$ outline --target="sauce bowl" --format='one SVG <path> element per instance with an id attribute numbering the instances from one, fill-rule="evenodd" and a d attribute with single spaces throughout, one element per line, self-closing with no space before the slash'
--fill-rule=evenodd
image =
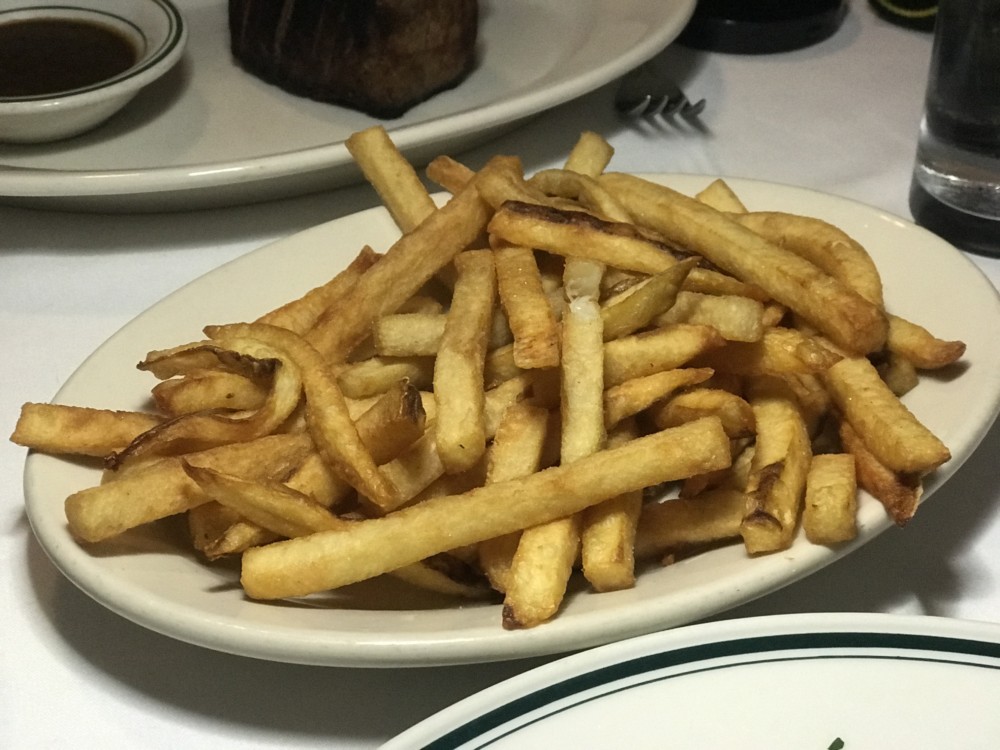
<path id="1" fill-rule="evenodd" d="M 39 143 L 71 137 L 96 127 L 121 109 L 142 89 L 163 75 L 178 62 L 183 53 L 187 38 L 187 31 L 181 14 L 169 0 L 70 0 L 66 3 L 43 5 L 34 0 L 14 0 L 6 2 L 0 12 L 0 31 L 11 38 L 31 27 L 44 39 L 43 30 L 82 28 L 116 36 L 134 50 L 134 61 L 122 70 L 102 79 L 68 88 L 54 84 L 57 90 L 37 91 L 31 93 L 0 91 L 0 142 L 17 143 Z M 54 57 L 66 46 L 53 43 L 50 54 Z M 23 77 L 32 79 L 31 70 L 26 70 Z M 37 79 L 46 77 L 40 68 Z"/>

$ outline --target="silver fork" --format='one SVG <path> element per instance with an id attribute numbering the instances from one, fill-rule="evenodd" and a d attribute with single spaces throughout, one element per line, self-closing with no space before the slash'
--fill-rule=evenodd
<path id="1" fill-rule="evenodd" d="M 696 118 L 705 108 L 707 100 L 703 99 L 692 103 L 677 84 L 663 73 L 654 70 L 648 65 L 643 65 L 629 73 L 622 79 L 615 96 L 615 108 L 622 115 L 628 117 L 654 117 L 658 116 L 671 117 L 678 115 L 687 118 Z"/>

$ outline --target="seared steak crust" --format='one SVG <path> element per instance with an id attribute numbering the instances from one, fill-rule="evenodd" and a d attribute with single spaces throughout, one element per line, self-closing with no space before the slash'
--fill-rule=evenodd
<path id="1" fill-rule="evenodd" d="M 422 100 L 461 81 L 474 64 L 478 17 L 477 0 L 229 0 L 229 23 L 232 53 L 243 69 L 294 94 L 350 107 L 384 119 L 397 117 Z"/>

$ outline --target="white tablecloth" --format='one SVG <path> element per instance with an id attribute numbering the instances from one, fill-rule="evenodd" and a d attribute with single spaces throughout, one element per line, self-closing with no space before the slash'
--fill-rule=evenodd
<path id="1" fill-rule="evenodd" d="M 22 473 L 25 450 L 4 442 L 0 447 L 0 582 L 0 747 L 157 748 L 370 748 L 461 697 L 543 661 L 401 671 L 318 668 L 271 663 L 217 653 L 154 634 L 100 607 L 59 575 L 33 537 L 23 510 Z M 806 186 L 858 200 L 909 217 L 906 198 L 930 48 L 930 36 L 886 25 L 859 0 L 836 36 L 808 50 L 757 57 L 697 52 L 674 46 L 663 54 L 691 97 L 709 100 L 699 126 L 622 122 L 611 111 L 612 86 L 555 109 L 461 159 L 476 167 L 495 152 L 521 154 L 528 170 L 559 165 L 581 129 L 597 130 L 616 147 L 614 169 L 746 176 Z M 115 330 L 174 288 L 273 239 L 377 202 L 369 188 L 360 187 L 264 205 L 173 215 L 85 215 L 0 207 L 0 349 L 3 387 L 0 422 L 9 435 L 22 402 L 48 400 L 84 358 Z M 1000 621 L 1000 488 L 993 459 L 1000 445 L 1000 432 L 994 428 L 971 459 L 905 530 L 891 530 L 847 559 L 724 617 L 825 610 L 915 613 Z M 972 258 L 995 284 L 1000 284 L 1000 260 Z"/>

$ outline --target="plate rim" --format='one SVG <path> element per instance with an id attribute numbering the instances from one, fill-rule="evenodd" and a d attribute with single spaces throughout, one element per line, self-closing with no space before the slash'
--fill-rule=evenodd
<path id="1" fill-rule="evenodd" d="M 560 700 L 584 690 L 569 687 L 570 683 L 582 681 L 589 687 L 614 685 L 634 676 L 621 674 L 633 667 L 637 673 L 647 674 L 638 663 L 659 657 L 674 657 L 668 667 L 741 657 L 753 664 L 752 656 L 766 651 L 753 649 L 753 645 L 764 640 L 768 654 L 831 648 L 845 658 L 865 658 L 865 650 L 925 651 L 935 654 L 975 654 L 995 670 L 1000 670 L 1000 623 L 942 616 L 860 612 L 814 612 L 758 616 L 692 624 L 629 638 L 565 656 L 492 684 L 430 715 L 381 745 L 379 750 L 402 750 L 417 747 L 451 750 L 465 746 L 480 734 L 513 723 L 516 703 L 530 703 L 539 692 L 557 693 Z M 616 678 L 604 681 L 598 674 L 613 669 Z M 722 645 L 727 654 L 701 653 Z M 543 697 L 539 706 L 548 706 L 556 701 Z M 949 663 L 970 666 L 958 660 L 946 659 Z M 838 642 L 834 645 L 821 642 L 832 638 Z M 743 666 L 737 661 L 726 666 Z M 963 651 L 959 644 L 970 644 Z"/>
<path id="2" fill-rule="evenodd" d="M 77 199 L 104 204 L 113 199 L 139 196 L 155 201 L 159 195 L 169 202 L 180 200 L 182 205 L 199 206 L 205 201 L 177 199 L 168 196 L 194 196 L 209 188 L 229 191 L 256 188 L 268 195 L 268 182 L 307 181 L 307 177 L 328 170 L 351 168 L 352 161 L 344 140 L 336 142 L 235 160 L 184 163 L 148 168 L 58 170 L 50 168 L 0 164 L 0 192 L 6 200 L 33 203 Z M 475 109 L 460 109 L 419 122 L 394 126 L 393 121 L 373 120 L 371 124 L 383 124 L 400 150 L 407 154 L 452 139 L 467 139 L 478 133 L 487 134 L 505 125 L 510 125 L 588 93 L 646 61 L 670 44 L 693 14 L 697 0 L 671 0 L 666 3 L 645 3 L 644 12 L 655 13 L 660 25 L 652 24 L 642 39 L 599 66 L 557 79 L 537 90 L 508 92 L 506 96 Z M 592 0 L 596 9 L 612 7 L 616 0 Z M 176 0 L 183 14 L 184 0 Z M 294 192 L 283 191 L 279 197 L 287 197 Z M 124 209 L 119 201 L 117 210 Z"/>
<path id="3" fill-rule="evenodd" d="M 425 666 L 496 661 L 565 652 L 665 627 L 674 627 L 745 603 L 809 575 L 874 538 L 892 525 L 886 516 L 876 521 L 859 539 L 835 551 L 819 547 L 809 547 L 804 558 L 776 581 L 767 575 L 754 577 L 749 567 L 740 582 L 739 595 L 720 589 L 713 590 L 711 599 L 681 621 L 664 618 L 640 618 L 617 635 L 608 636 L 607 627 L 600 626 L 600 617 L 587 619 L 568 640 L 558 619 L 539 628 L 504 634 L 496 621 L 487 642 L 461 633 L 447 637 L 397 634 L 392 641 L 378 635 L 365 638 L 353 630 L 353 642 L 337 642 L 294 627 L 271 625 L 267 631 L 270 635 L 264 643 L 235 618 L 214 617 L 176 605 L 170 612 L 157 612 L 148 599 L 124 603 L 109 590 L 99 571 L 73 569 L 69 561 L 75 557 L 93 568 L 92 559 L 67 534 L 64 519 L 49 519 L 43 513 L 44 500 L 33 499 L 31 483 L 40 466 L 59 458 L 29 453 L 24 474 L 26 507 L 32 528 L 48 555 L 72 582 L 101 604 L 144 627 L 188 642 L 226 652 L 280 661 L 337 666 Z M 112 347 L 134 327 L 143 328 L 151 311 L 214 277 L 225 277 L 225 269 L 240 263 L 251 269 L 264 260 L 322 236 L 351 221 L 366 222 L 377 216 L 384 222 L 392 222 L 384 208 L 377 207 L 325 223 L 268 244 L 222 266 L 180 288 L 122 327 L 98 348 L 71 375 L 54 399 L 60 401 L 65 391 L 71 389 L 92 358 Z M 995 317 L 1000 320 L 1000 295 L 981 271 L 963 254 L 910 222 L 863 203 L 809 189 L 756 180 L 725 178 L 739 192 L 753 186 L 791 190 L 794 195 L 808 193 L 874 215 L 894 218 L 908 231 L 919 231 L 942 252 L 953 253 L 982 284 L 992 290 Z M 930 481 L 923 502 L 956 471 L 975 450 L 1000 411 L 1000 372 L 994 376 L 993 402 L 975 442 L 962 456 L 957 456 Z M 713 177 L 701 175 L 658 174 L 645 176 L 667 181 L 707 184 Z"/>

